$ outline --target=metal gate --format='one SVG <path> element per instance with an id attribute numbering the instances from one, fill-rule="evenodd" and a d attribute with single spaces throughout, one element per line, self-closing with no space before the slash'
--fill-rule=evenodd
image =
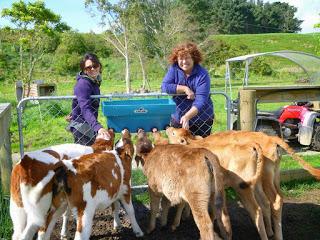
<path id="1" fill-rule="evenodd" d="M 70 143 L 74 142 L 73 135 L 67 130 L 68 122 L 65 118 L 71 113 L 71 103 L 75 96 L 50 96 L 46 97 L 32 97 L 22 99 L 17 106 L 19 141 L 20 155 L 23 156 L 24 152 L 40 149 L 48 146 L 65 143 Z M 214 104 L 215 114 L 215 118 L 213 127 L 213 131 L 219 131 L 228 130 L 230 125 L 230 99 L 224 92 L 211 92 L 211 97 Z M 145 94 L 112 94 L 108 95 L 90 96 L 93 98 L 100 99 L 101 101 L 108 100 L 131 99 L 170 98 L 173 96 L 162 93 L 147 93 Z M 106 120 L 102 113 L 101 104 L 100 105 L 98 121 L 104 126 L 106 126 Z M 144 130 L 149 131 L 149 129 Z"/>

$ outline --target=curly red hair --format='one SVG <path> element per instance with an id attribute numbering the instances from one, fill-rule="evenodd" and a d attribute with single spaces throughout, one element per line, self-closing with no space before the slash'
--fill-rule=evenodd
<path id="1" fill-rule="evenodd" d="M 202 55 L 196 44 L 191 42 L 187 42 L 178 45 L 173 49 L 168 59 L 171 64 L 177 63 L 178 57 L 183 57 L 187 55 L 188 54 L 190 54 L 195 64 L 197 64 L 201 62 L 202 60 Z"/>

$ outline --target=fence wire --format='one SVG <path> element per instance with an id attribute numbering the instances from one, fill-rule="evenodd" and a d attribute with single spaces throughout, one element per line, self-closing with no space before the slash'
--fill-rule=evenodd
<path id="1" fill-rule="evenodd" d="M 47 97 L 39 97 L 25 98 L 20 101 L 17 107 L 18 121 L 20 155 L 23 156 L 24 152 L 32 151 L 54 145 L 66 143 L 83 143 L 83 140 L 93 142 L 96 137 L 93 135 L 84 139 L 79 139 L 75 142 L 73 135 L 68 127 L 70 122 L 68 117 L 71 112 L 72 102 L 75 96 L 49 96 Z M 214 92 L 210 94 L 214 105 L 215 117 L 212 132 L 222 131 L 229 129 L 230 123 L 230 100 L 224 93 Z M 162 98 L 166 99 L 171 98 L 174 96 L 160 93 L 147 93 L 145 94 L 128 94 L 91 96 L 93 98 L 99 100 L 100 98 L 100 105 L 98 115 L 98 120 L 103 126 L 107 128 L 107 117 L 104 116 L 102 112 L 102 102 L 105 101 L 137 99 L 147 99 Z M 116 140 L 120 138 L 120 134 L 116 134 Z M 144 129 L 148 132 L 152 129 Z M 91 134 L 85 134 L 89 136 Z"/>

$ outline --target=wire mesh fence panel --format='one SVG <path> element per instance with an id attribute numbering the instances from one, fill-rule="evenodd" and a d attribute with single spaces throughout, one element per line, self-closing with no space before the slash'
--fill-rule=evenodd
<path id="1" fill-rule="evenodd" d="M 89 145 L 95 140 L 95 133 L 85 121 L 82 116 L 75 114 L 70 123 L 70 115 L 72 107 L 73 96 L 62 96 L 60 97 L 43 97 L 23 99 L 18 106 L 18 121 L 20 137 L 20 150 L 28 152 L 34 150 L 57 144 L 74 142 Z M 125 127 L 131 130 L 131 132 L 136 132 L 138 127 L 145 128 L 145 131 L 150 132 L 152 126 L 160 126 L 159 130 L 163 130 L 165 126 L 169 124 L 171 113 L 176 110 L 171 108 L 172 102 L 165 102 L 175 96 L 157 93 L 152 94 L 114 95 L 92 96 L 92 99 L 98 103 L 100 98 L 100 106 L 97 113 L 93 108 L 92 112 L 98 116 L 98 121 L 105 127 L 113 127 L 110 120 L 112 120 L 122 128 Z M 211 98 L 213 102 L 215 115 L 214 119 L 212 132 L 227 130 L 227 122 L 228 116 L 226 106 L 227 99 L 222 93 L 212 93 Z M 102 106 L 110 102 L 118 102 L 113 107 L 113 114 L 109 116 L 103 114 L 104 110 Z M 206 123 L 205 121 L 195 126 L 190 125 L 190 127 L 202 128 Z M 166 107 L 165 112 L 160 109 L 168 105 L 170 105 L 170 113 Z M 165 119 L 161 119 L 163 115 L 167 115 Z M 117 140 L 120 134 L 116 134 Z M 133 108 L 129 108 L 132 103 Z M 212 117 L 208 115 L 208 120 Z M 80 107 L 75 105 L 73 108 Z"/>
<path id="2" fill-rule="evenodd" d="M 228 126 L 228 117 L 230 122 L 230 113 L 227 112 L 230 111 L 230 107 L 228 106 L 228 102 L 230 105 L 230 102 L 226 95 L 225 95 L 221 93 L 214 93 L 210 95 L 213 102 L 214 110 L 214 121 L 213 126 L 212 133 L 216 132 L 225 131 L 229 129 Z"/>
<path id="3" fill-rule="evenodd" d="M 26 152 L 61 143 L 73 142 L 72 134 L 66 130 L 68 123 L 66 120 L 66 116 L 70 113 L 71 107 L 71 102 L 72 98 L 66 99 L 35 99 L 25 100 L 18 108 L 18 115 L 20 119 L 18 119 L 20 138 L 20 152 L 22 148 Z"/>

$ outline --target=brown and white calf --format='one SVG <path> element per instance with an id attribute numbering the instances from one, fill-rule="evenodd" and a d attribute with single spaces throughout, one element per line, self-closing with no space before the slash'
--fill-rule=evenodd
<path id="1" fill-rule="evenodd" d="M 283 239 L 282 232 L 282 225 L 281 223 L 283 199 L 280 188 L 280 163 L 281 157 L 279 153 L 279 149 L 285 150 L 294 160 L 298 161 L 300 165 L 316 178 L 320 180 L 320 170 L 314 168 L 295 153 L 293 149 L 279 137 L 269 136 L 261 132 L 233 131 L 229 131 L 213 134 L 203 139 L 197 139 L 184 129 L 177 129 L 171 128 L 166 130 L 169 138 L 173 143 L 188 144 L 193 144 L 197 146 L 201 146 L 205 144 L 208 146 L 213 146 L 221 144 L 240 144 L 257 143 L 261 147 L 264 160 L 264 164 L 262 174 L 262 188 L 259 184 L 255 191 L 255 195 L 264 215 L 264 221 L 268 236 L 274 235 L 274 239 Z"/>
<path id="2" fill-rule="evenodd" d="M 92 147 L 85 146 L 78 144 L 66 144 L 58 145 L 35 151 L 25 154 L 21 160 L 14 166 L 11 177 L 10 202 L 10 215 L 13 221 L 13 234 L 12 239 L 32 239 L 39 228 L 45 226 L 48 212 L 51 207 L 53 198 L 58 191 L 59 186 L 55 184 L 56 175 L 64 180 L 64 168 L 63 160 L 94 152 L 100 152 L 107 149 L 113 149 L 114 133 L 110 130 L 111 139 L 107 140 L 98 138 Z"/>
<path id="3" fill-rule="evenodd" d="M 141 237 L 143 234 L 136 220 L 131 199 L 131 164 L 134 151 L 129 132 L 124 130 L 121 140 L 115 145 L 115 150 L 89 154 L 73 159 L 69 160 L 68 168 L 66 176 L 68 187 L 71 189 L 65 194 L 70 208 L 77 220 L 77 225 L 75 239 L 89 239 L 92 229 L 92 224 L 95 210 L 99 208 L 105 208 L 118 201 L 122 203 L 129 217 L 134 232 L 137 237 Z"/>
<path id="4" fill-rule="evenodd" d="M 229 217 L 227 212 L 222 171 L 216 156 L 209 151 L 202 148 L 192 149 L 186 146 L 174 145 L 156 145 L 153 149 L 150 139 L 149 142 L 145 136 L 138 137 L 136 148 L 137 152 L 137 157 L 142 157 L 143 168 L 144 174 L 147 176 L 151 201 L 150 205 L 151 211 L 148 232 L 153 231 L 155 227 L 156 217 L 159 210 L 159 203 L 162 197 L 162 201 L 168 199 L 172 205 L 181 204 L 187 202 L 190 206 L 192 212 L 202 240 L 214 239 L 213 223 L 208 212 L 208 206 L 214 203 L 216 216 L 221 232 L 225 239 L 231 239 L 231 229 Z"/>

